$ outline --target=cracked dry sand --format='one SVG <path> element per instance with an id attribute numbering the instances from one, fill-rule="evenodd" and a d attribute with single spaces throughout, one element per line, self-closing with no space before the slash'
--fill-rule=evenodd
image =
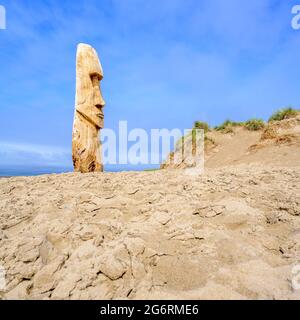
<path id="1" fill-rule="evenodd" d="M 34 177 L 0 178 L 0 263 L 6 270 L 6 290 L 0 293 L 1 299 L 217 299 L 300 299 L 300 292 L 292 288 L 292 267 L 300 262 L 300 167 L 266 167 L 255 165 L 239 165 L 215 169 L 208 169 L 203 176 L 190 176 L 179 170 L 163 170 L 151 172 L 138 172 L 79 174 L 75 173 Z"/>

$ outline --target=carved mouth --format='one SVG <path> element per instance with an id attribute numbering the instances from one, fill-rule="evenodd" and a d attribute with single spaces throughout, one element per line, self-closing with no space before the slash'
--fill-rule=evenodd
<path id="1" fill-rule="evenodd" d="M 102 110 L 103 106 L 99 104 L 100 105 L 96 105 L 96 107 L 100 112 L 95 115 L 101 119 L 104 119 L 104 115 Z"/>
<path id="2" fill-rule="evenodd" d="M 93 120 L 93 117 L 90 117 L 80 111 L 80 110 L 76 110 L 80 116 L 90 123 L 90 124 L 94 125 L 97 129 L 101 129 L 101 126 L 99 126 L 98 122 Z M 102 119 L 103 121 L 104 117 L 103 114 L 100 113 L 95 115 Z"/>

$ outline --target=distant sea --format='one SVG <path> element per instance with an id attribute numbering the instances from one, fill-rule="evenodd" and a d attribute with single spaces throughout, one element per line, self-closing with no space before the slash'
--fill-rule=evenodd
<path id="1" fill-rule="evenodd" d="M 73 172 L 73 167 L 56 167 L 58 166 L 53 167 L 49 166 L 23 166 L 19 165 L 13 166 L 0 166 L 0 177 L 23 176 L 33 176 L 47 174 L 51 174 L 56 173 L 54 174 Z M 155 169 L 159 167 L 158 165 L 145 165 L 147 166 L 139 165 L 135 166 L 131 165 L 108 165 L 103 169 L 107 172 L 135 171 L 141 171 L 149 169 Z"/>
<path id="2" fill-rule="evenodd" d="M 0 166 L 0 177 L 21 176 L 32 176 L 45 174 L 58 173 L 62 173 L 71 172 L 74 170 L 70 167 L 52 167 L 32 166 Z"/>

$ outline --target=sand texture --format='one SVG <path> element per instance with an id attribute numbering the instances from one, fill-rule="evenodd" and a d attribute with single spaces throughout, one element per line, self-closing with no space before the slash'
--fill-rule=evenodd
<path id="1" fill-rule="evenodd" d="M 293 130 L 291 140 L 282 142 L 274 138 L 266 142 L 261 138 L 262 132 L 249 133 L 240 129 L 235 133 L 227 135 L 218 133 L 217 145 L 210 152 L 205 173 L 201 175 L 190 176 L 183 170 L 168 169 L 150 172 L 92 173 L 85 174 L 75 173 L 29 177 L 0 178 L 0 263 L 6 270 L 7 288 L 0 294 L 3 299 L 265 299 L 300 299 L 300 292 L 292 287 L 292 267 L 300 263 L 300 181 L 298 120 L 294 124 L 286 130 Z M 239 143 L 235 140 L 238 135 L 246 136 Z"/>

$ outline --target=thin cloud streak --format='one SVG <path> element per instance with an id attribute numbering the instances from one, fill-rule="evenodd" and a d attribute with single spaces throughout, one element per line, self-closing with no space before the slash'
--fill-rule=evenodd
<path id="1" fill-rule="evenodd" d="M 71 163 L 71 154 L 69 149 L 63 148 L 55 146 L 37 145 L 33 144 L 22 143 L 0 142 L 0 164 L 3 165 L 9 164 L 22 165 L 29 165 L 31 164 L 47 166 L 69 166 Z"/>

